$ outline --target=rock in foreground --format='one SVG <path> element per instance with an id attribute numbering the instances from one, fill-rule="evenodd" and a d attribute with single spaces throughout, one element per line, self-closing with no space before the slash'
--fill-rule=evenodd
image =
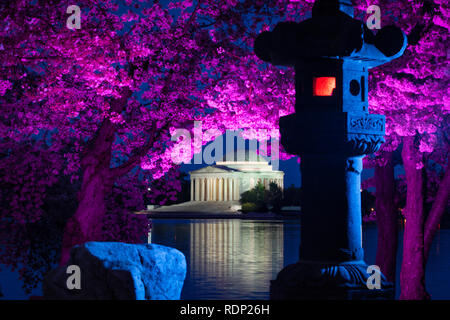
<path id="1" fill-rule="evenodd" d="M 147 300 L 172 300 L 179 299 L 186 273 L 186 261 L 184 255 L 176 249 L 154 244 L 129 244 L 117 242 L 90 242 L 72 248 L 68 265 L 53 270 L 45 277 L 43 285 L 44 299 L 62 299 L 77 300 L 81 299 L 94 300 L 128 299 Z M 72 265 L 79 267 L 79 286 L 76 285 L 76 271 L 68 267 Z"/>

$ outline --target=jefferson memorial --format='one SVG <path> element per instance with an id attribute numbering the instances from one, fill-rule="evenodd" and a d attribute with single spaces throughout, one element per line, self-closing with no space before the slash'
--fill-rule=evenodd
<path id="1" fill-rule="evenodd" d="M 268 189 L 271 182 L 275 183 L 283 190 L 283 184 L 284 172 L 272 170 L 272 167 L 264 157 L 256 154 L 254 151 L 244 150 L 239 151 L 226 154 L 222 161 L 218 161 L 213 165 L 189 172 L 190 175 L 191 191 L 190 197 L 192 202 L 213 201 L 223 202 L 228 201 L 238 201 L 242 193 L 253 188 L 257 183 L 261 183 Z"/>

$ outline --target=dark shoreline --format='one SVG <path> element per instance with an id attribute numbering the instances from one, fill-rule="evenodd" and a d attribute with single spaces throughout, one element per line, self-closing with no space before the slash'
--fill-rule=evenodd
<path id="1" fill-rule="evenodd" d="M 141 211 L 136 214 L 144 214 L 150 219 L 221 219 L 230 219 L 253 220 L 295 220 L 301 218 L 301 212 L 292 212 L 280 214 L 270 213 L 217 213 L 195 212 L 169 212 L 147 213 L 145 211 Z M 440 229 L 450 229 L 450 219 L 443 219 L 440 225 Z M 377 225 L 376 221 L 364 222 L 363 220 L 362 225 Z M 398 225 L 403 227 L 403 224 L 399 221 Z"/>
<path id="2" fill-rule="evenodd" d="M 142 212 L 138 214 L 145 214 L 148 218 L 153 219 L 238 219 L 261 220 L 275 220 L 296 219 L 300 219 L 301 213 L 297 212 L 280 214 L 268 213 L 221 213 L 189 212 L 182 213 L 178 212 L 172 212 L 150 213 L 142 213 Z"/>

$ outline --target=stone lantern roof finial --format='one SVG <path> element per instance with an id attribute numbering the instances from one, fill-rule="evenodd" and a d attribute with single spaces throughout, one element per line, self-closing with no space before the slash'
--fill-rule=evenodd
<path id="1" fill-rule="evenodd" d="M 318 16 L 325 16 L 336 15 L 336 13 L 340 11 L 352 17 L 354 16 L 354 9 L 351 0 L 316 0 L 313 7 L 312 12 L 313 17 Z"/>
<path id="2" fill-rule="evenodd" d="M 402 55 L 407 45 L 407 38 L 401 29 L 392 25 L 383 27 L 375 35 L 362 21 L 353 18 L 353 7 L 350 0 L 316 0 L 312 9 L 312 18 L 299 22 L 279 22 L 272 31 L 263 32 L 255 39 L 254 50 L 256 55 L 261 59 L 275 65 L 281 65 L 294 66 L 307 60 L 320 58 L 327 59 L 337 59 L 355 61 L 359 61 L 369 69 L 388 62 Z"/>

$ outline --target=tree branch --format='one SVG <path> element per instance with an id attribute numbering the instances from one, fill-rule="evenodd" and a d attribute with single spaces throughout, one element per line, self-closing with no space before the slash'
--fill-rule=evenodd
<path id="1" fill-rule="evenodd" d="M 142 157 L 147 153 L 153 144 L 155 140 L 154 138 L 149 138 L 147 142 L 141 147 L 139 151 L 132 156 L 123 164 L 117 167 L 110 169 L 110 173 L 115 177 L 119 177 L 124 175 L 127 173 L 136 166 L 137 166 Z"/>
<path id="2" fill-rule="evenodd" d="M 153 124 L 152 127 L 151 132 L 157 132 L 154 134 L 150 135 L 146 143 L 137 151 L 131 156 L 129 158 L 125 163 L 117 167 L 110 169 L 111 174 L 115 177 L 119 177 L 124 175 L 136 166 L 138 165 L 142 157 L 145 156 L 153 145 L 157 138 L 159 138 L 161 133 L 168 129 L 171 121 L 167 121 L 165 125 L 160 129 L 156 131 L 156 124 Z"/>

